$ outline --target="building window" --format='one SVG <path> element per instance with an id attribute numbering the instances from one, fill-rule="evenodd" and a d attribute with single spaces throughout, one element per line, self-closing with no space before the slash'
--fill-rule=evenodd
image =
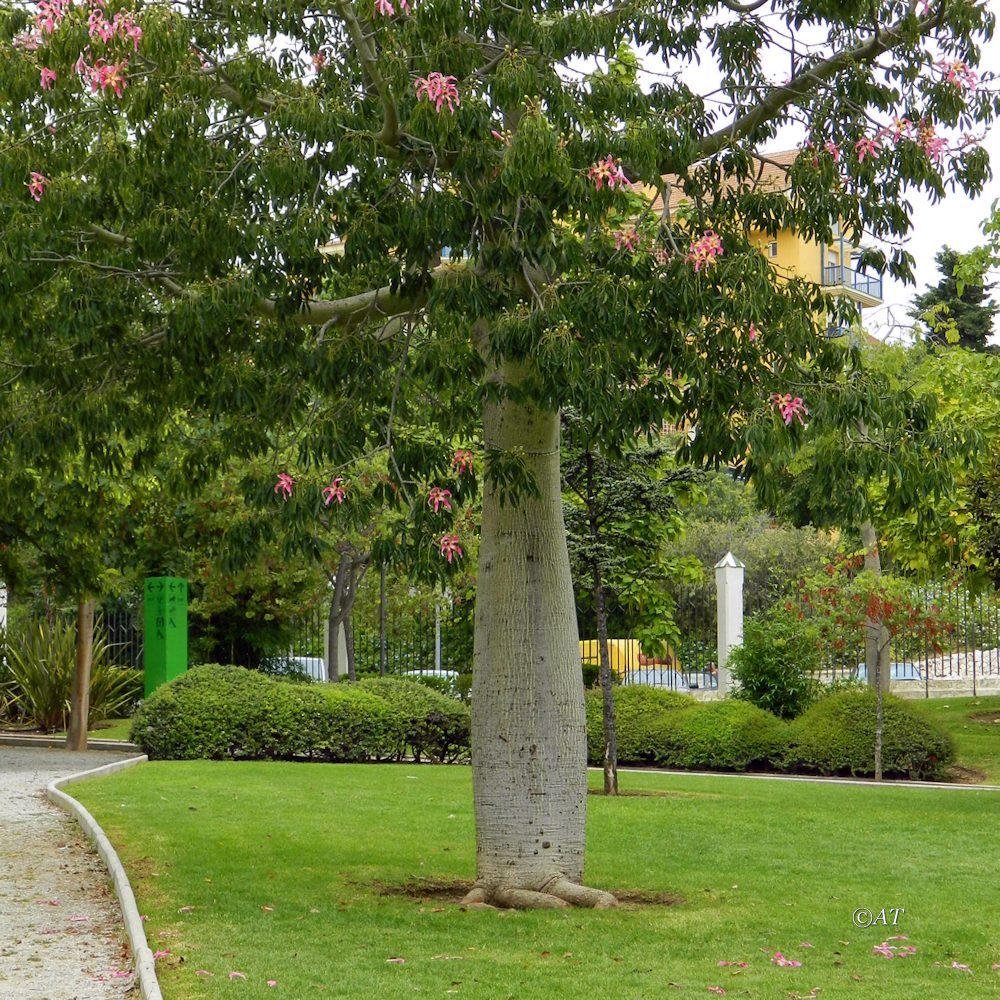
<path id="1" fill-rule="evenodd" d="M 778 256 L 778 244 L 776 240 L 769 242 L 768 247 L 768 255 L 770 258 L 774 258 Z"/>

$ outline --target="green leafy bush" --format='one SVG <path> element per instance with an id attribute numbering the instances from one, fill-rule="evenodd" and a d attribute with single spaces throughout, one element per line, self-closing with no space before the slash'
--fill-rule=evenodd
<path id="1" fill-rule="evenodd" d="M 792 723 L 789 764 L 796 770 L 827 775 L 869 776 L 874 774 L 874 753 L 876 718 L 876 695 L 872 689 L 840 691 L 823 698 Z M 945 768 L 955 758 L 955 749 L 950 735 L 920 713 L 918 708 L 894 696 L 884 695 L 883 772 L 886 776 L 932 779 L 941 777 Z"/>
<path id="2" fill-rule="evenodd" d="M 194 668 L 158 690 L 142 705 L 133 723 L 131 737 L 153 759 L 311 759 L 336 762 L 399 759 L 408 753 L 437 760 L 453 760 L 468 749 L 469 711 L 463 704 L 411 681 L 388 678 L 336 685 L 294 683 L 234 666 L 206 665 Z"/>
<path id="3" fill-rule="evenodd" d="M 401 741 L 393 757 L 398 760 L 410 754 L 418 761 L 424 758 L 437 762 L 453 762 L 466 754 L 469 748 L 471 718 L 469 708 L 461 702 L 414 680 L 390 677 L 362 678 L 356 685 L 361 690 L 373 693 L 393 706 L 402 717 L 405 731 L 405 739 Z"/>
<path id="4" fill-rule="evenodd" d="M 788 749 L 788 725 L 770 713 L 746 702 L 735 699 L 697 704 L 695 708 L 676 714 L 661 739 L 663 750 L 656 761 L 660 766 L 690 769 L 733 771 L 772 769 L 785 760 Z"/>
<path id="5" fill-rule="evenodd" d="M 23 627 L 10 631 L 4 645 L 5 668 L 0 676 L 0 706 L 8 719 L 26 722 L 46 731 L 65 729 L 68 719 L 72 686 L 76 663 L 76 627 L 72 624 L 42 620 L 25 623 Z M 108 660 L 108 645 L 98 627 L 92 654 L 89 725 L 110 717 L 124 716 L 131 713 L 142 691 L 142 672 L 113 666 Z"/>
<path id="6" fill-rule="evenodd" d="M 820 690 L 815 675 L 821 666 L 817 628 L 810 622 L 798 619 L 794 613 L 779 608 L 746 620 L 744 627 L 743 644 L 731 651 L 728 665 L 739 686 L 734 696 L 782 718 L 794 718 L 814 702 Z"/>
<path id="7" fill-rule="evenodd" d="M 697 704 L 691 697 L 673 691 L 641 685 L 624 685 L 613 688 L 619 763 L 653 763 L 664 750 L 660 742 L 664 734 L 664 718 Z M 599 688 L 586 691 L 588 757 L 592 763 L 602 763 L 604 754 L 603 713 L 603 693 Z"/>

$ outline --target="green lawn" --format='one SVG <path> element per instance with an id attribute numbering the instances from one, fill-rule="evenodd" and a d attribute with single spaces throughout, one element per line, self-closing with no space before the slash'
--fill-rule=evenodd
<path id="1" fill-rule="evenodd" d="M 412 880 L 469 880 L 475 868 L 470 772 L 462 767 L 175 762 L 143 765 L 72 789 L 107 829 L 133 879 L 152 948 L 171 951 L 158 962 L 166 1000 L 224 997 L 407 997 L 413 995 L 497 998 L 709 996 L 714 985 L 737 997 L 784 998 L 822 987 L 821 998 L 966 998 L 1000 992 L 996 880 L 996 832 L 1000 827 L 1000 793 L 976 790 L 856 786 L 648 773 L 623 775 L 623 787 L 656 794 L 590 800 L 588 882 L 605 888 L 679 894 L 684 900 L 676 906 L 625 906 L 615 911 L 469 912 L 441 899 L 387 895 L 378 889 Z M 902 908 L 896 927 L 857 928 L 851 914 L 857 909 Z M 892 934 L 906 935 L 917 954 L 887 961 L 871 951 Z M 769 960 L 777 949 L 803 967 L 779 968 Z M 748 962 L 747 968 L 718 966 L 720 961 Z M 246 980 L 229 981 L 229 971 L 246 973 Z M 972 974 L 951 967 L 954 961 L 972 967 Z"/>
<path id="2" fill-rule="evenodd" d="M 1000 723 L 977 721 L 971 716 L 993 713 L 1000 719 L 1000 695 L 974 698 L 938 698 L 917 702 L 921 710 L 933 718 L 951 732 L 955 740 L 958 753 L 958 761 L 962 766 L 983 772 L 986 783 L 1000 785 Z"/>

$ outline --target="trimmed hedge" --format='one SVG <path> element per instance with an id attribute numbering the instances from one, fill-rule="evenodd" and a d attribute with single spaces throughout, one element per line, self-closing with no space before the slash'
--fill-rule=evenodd
<path id="1" fill-rule="evenodd" d="M 454 762 L 467 754 L 469 748 L 471 717 L 466 705 L 418 681 L 391 677 L 373 677 L 360 679 L 356 685 L 360 690 L 369 692 L 383 699 L 395 709 L 402 718 L 405 736 L 396 748 L 394 758 L 399 760 L 410 754 L 418 761 L 424 758 L 437 762 Z"/>
<path id="2" fill-rule="evenodd" d="M 685 769 L 731 771 L 764 770 L 830 775 L 870 775 L 874 774 L 875 694 L 869 690 L 845 690 L 828 695 L 791 723 L 738 699 L 702 703 L 682 694 L 641 686 L 615 688 L 620 763 Z M 920 714 L 919 709 L 895 697 L 886 696 L 882 767 L 887 777 L 938 778 L 955 756 L 950 736 Z M 588 759 L 599 766 L 603 759 L 601 691 L 587 693 Z"/>
<path id="3" fill-rule="evenodd" d="M 667 715 L 696 705 L 694 698 L 677 692 L 640 685 L 615 686 L 613 693 L 617 723 L 618 759 L 621 764 L 654 764 L 664 749 L 661 745 L 664 727 L 663 718 Z M 603 693 L 597 688 L 586 691 L 586 709 L 588 757 L 592 763 L 602 764 L 604 755 L 603 712 Z"/>
<path id="4" fill-rule="evenodd" d="M 153 759 L 310 759 L 341 762 L 391 759 L 406 736 L 404 716 L 383 698 L 353 686 L 306 685 L 291 683 L 239 667 L 215 665 L 197 666 L 157 691 L 142 704 L 132 723 L 131 738 Z"/>
<path id="5" fill-rule="evenodd" d="M 790 764 L 797 770 L 826 775 L 870 776 L 874 774 L 874 755 L 876 696 L 872 689 L 840 691 L 823 698 L 791 724 Z M 885 776 L 930 779 L 942 777 L 945 767 L 955 759 L 955 748 L 950 735 L 908 703 L 892 695 L 884 695 L 883 772 Z"/>

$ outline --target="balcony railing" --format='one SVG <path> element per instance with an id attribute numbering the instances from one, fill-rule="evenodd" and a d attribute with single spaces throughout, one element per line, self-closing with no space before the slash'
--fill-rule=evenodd
<path id="1" fill-rule="evenodd" d="M 834 286 L 842 286 L 867 296 L 878 299 L 882 299 L 882 280 L 880 276 L 870 276 L 850 267 L 836 264 L 829 264 L 824 267 L 822 284 L 827 287 Z"/>

